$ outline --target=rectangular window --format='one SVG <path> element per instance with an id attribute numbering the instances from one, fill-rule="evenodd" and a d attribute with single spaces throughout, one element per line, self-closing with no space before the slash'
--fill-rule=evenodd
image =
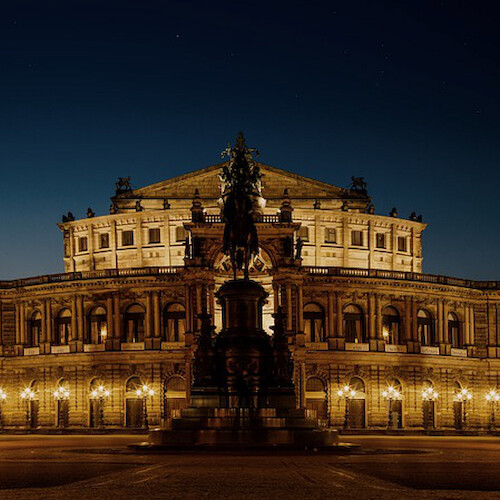
<path id="1" fill-rule="evenodd" d="M 298 237 L 299 237 L 304 241 L 309 241 L 309 228 L 306 226 L 301 226 L 298 231 Z"/>
<path id="2" fill-rule="evenodd" d="M 407 241 L 406 237 L 400 237 L 402 236 L 398 237 L 398 251 L 402 252 L 406 252 L 407 250 Z"/>
<path id="3" fill-rule="evenodd" d="M 383 233 L 376 233 L 376 248 L 380 248 L 385 249 L 386 247 L 385 238 L 385 234 Z"/>
<path id="4" fill-rule="evenodd" d="M 102 249 L 109 248 L 109 233 L 101 233 L 100 236 L 100 248 Z"/>
<path id="5" fill-rule="evenodd" d="M 150 228 L 149 231 L 149 244 L 153 244 L 160 243 L 160 228 Z"/>
<path id="6" fill-rule="evenodd" d="M 125 246 L 132 246 L 134 243 L 134 233 L 131 229 L 127 231 L 123 231 L 122 234 L 122 245 Z"/>
<path id="7" fill-rule="evenodd" d="M 79 252 L 86 252 L 88 249 L 88 242 L 87 237 L 79 237 L 78 240 L 78 246 Z"/>
<path id="8" fill-rule="evenodd" d="M 351 242 L 352 246 L 363 246 L 363 235 L 362 231 L 357 230 L 353 230 L 352 232 L 351 230 Z"/>
<path id="9" fill-rule="evenodd" d="M 336 243 L 336 232 L 335 228 L 326 228 L 325 231 L 325 242 L 328 243 Z"/>
<path id="10" fill-rule="evenodd" d="M 182 226 L 178 226 L 176 229 L 176 241 L 179 242 L 184 242 L 186 238 L 187 236 L 188 238 L 188 233 L 186 229 Z"/>

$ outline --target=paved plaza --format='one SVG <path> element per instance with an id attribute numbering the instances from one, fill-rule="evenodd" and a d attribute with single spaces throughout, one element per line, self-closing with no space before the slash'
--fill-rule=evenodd
<path id="1" fill-rule="evenodd" d="M 83 499 L 196 499 L 204 498 L 247 499 L 384 499 L 423 499 L 500 498 L 500 439 L 487 437 L 405 437 L 345 436 L 343 440 L 360 445 L 359 449 L 347 455 L 331 455 L 295 453 L 210 453 L 136 454 L 127 445 L 143 440 L 141 435 L 91 436 L 1 435 L 0 440 L 0 496 L 1 500 L 62 499 L 78 500 Z"/>

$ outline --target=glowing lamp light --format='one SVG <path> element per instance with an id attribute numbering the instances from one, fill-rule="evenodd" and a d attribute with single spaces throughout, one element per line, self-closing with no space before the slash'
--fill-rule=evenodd
<path id="1" fill-rule="evenodd" d="M 54 392 L 54 398 L 57 400 L 65 400 L 69 399 L 70 393 L 69 389 L 61 386 L 56 390 Z"/>
<path id="2" fill-rule="evenodd" d="M 155 391 L 145 384 L 140 388 L 136 390 L 136 395 L 140 398 L 145 398 L 149 396 L 150 397 L 154 396 L 155 392 Z"/>
<path id="3" fill-rule="evenodd" d="M 35 394 L 33 390 L 30 388 L 25 388 L 21 393 L 21 398 L 27 400 L 32 400 L 35 398 Z"/>
<path id="4" fill-rule="evenodd" d="M 463 387 L 455 396 L 456 400 L 464 402 L 472 399 L 472 394 L 468 389 L 464 388 Z"/>
<path id="5" fill-rule="evenodd" d="M 422 399 L 424 400 L 433 401 L 437 399 L 438 397 L 438 393 L 431 387 L 427 388 L 422 391 Z"/>
<path id="6" fill-rule="evenodd" d="M 382 396 L 387 399 L 396 399 L 396 400 L 401 398 L 401 393 L 396 389 L 392 386 L 389 386 L 386 390 L 382 391 Z"/>
<path id="7" fill-rule="evenodd" d="M 110 396 L 110 391 L 103 386 L 104 385 L 99 385 L 97 388 L 92 390 L 90 394 L 91 399 L 101 399 L 106 398 Z"/>
<path id="8" fill-rule="evenodd" d="M 7 396 L 7 395 L 4 391 L 4 390 L 0 388 L 0 401 L 2 401 L 6 400 Z"/>
<path id="9" fill-rule="evenodd" d="M 496 403 L 500 401 L 500 394 L 499 394 L 494 390 L 490 390 L 486 395 L 485 397 L 487 401 Z"/>
<path id="10" fill-rule="evenodd" d="M 348 399 L 351 398 L 351 399 L 355 397 L 356 395 L 356 391 L 349 386 L 347 385 L 346 385 L 341 389 L 337 392 L 337 393 L 339 397 L 344 397 Z"/>
<path id="11" fill-rule="evenodd" d="M 108 334 L 107 327 L 106 325 L 103 325 L 100 331 L 100 335 L 102 342 L 106 342 Z"/>

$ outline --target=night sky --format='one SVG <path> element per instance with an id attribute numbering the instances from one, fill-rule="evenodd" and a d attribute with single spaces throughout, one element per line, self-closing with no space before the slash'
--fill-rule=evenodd
<path id="1" fill-rule="evenodd" d="M 260 148 L 262 162 L 346 188 L 352 175 L 365 176 L 377 213 L 387 214 L 394 205 L 405 218 L 415 209 L 429 225 L 424 238 L 424 272 L 480 279 L 500 279 L 498 210 L 499 206 L 500 25 L 493 1 L 407 1 L 281 2 L 101 1 L 30 2 L 19 0 L 0 5 L 0 279 L 63 272 L 61 234 L 56 224 L 68 210 L 82 218 L 90 205 L 98 215 L 107 213 L 116 177 L 130 175 L 135 188 L 220 162 L 220 151 L 243 129 L 249 145 Z"/>

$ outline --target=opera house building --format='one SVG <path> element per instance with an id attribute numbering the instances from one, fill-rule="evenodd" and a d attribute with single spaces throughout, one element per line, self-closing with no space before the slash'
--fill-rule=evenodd
<path id="1" fill-rule="evenodd" d="M 427 225 L 415 213 L 405 218 L 394 209 L 387 215 L 376 214 L 363 180 L 354 178 L 350 188 L 341 188 L 259 163 L 263 175 L 261 212 L 255 215 L 260 252 L 251 265 L 250 278 L 260 283 L 270 295 L 264 305 L 263 328 L 272 334 L 273 315 L 280 307 L 285 315 L 286 331 L 293 356 L 297 406 L 314 410 L 324 426 L 352 429 L 391 429 L 468 432 L 493 430 L 500 390 L 500 282 L 468 280 L 422 273 L 422 233 Z M 163 425 L 189 403 L 193 355 L 198 339 L 202 310 L 211 314 L 216 334 L 221 328 L 222 314 L 215 292 L 233 276 L 229 257 L 222 252 L 223 224 L 220 208 L 222 163 L 139 189 L 132 189 L 128 179 L 120 179 L 108 215 L 95 215 L 91 209 L 81 219 L 68 214 L 59 225 L 64 249 L 64 273 L 0 282 L 0 419 L 3 429 L 122 429 Z"/>

